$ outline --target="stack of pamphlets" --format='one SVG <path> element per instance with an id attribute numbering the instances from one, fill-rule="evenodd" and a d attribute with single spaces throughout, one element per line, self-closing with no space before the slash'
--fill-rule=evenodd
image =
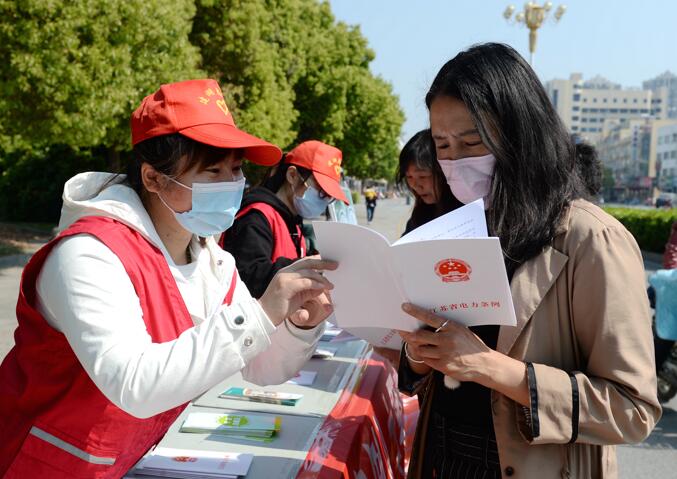
<path id="1" fill-rule="evenodd" d="M 243 439 L 253 440 L 267 442 L 271 442 L 276 434 L 281 430 L 281 417 L 275 416 L 252 414 L 234 414 L 204 413 L 196 412 L 190 413 L 180 428 L 180 432 L 191 433 L 207 433 L 216 434 Z"/>
<path id="2" fill-rule="evenodd" d="M 303 396 L 302 394 L 284 393 L 283 392 L 259 390 L 249 388 L 231 387 L 218 396 L 222 398 L 241 400 L 291 406 L 295 406 L 296 404 Z"/>
<path id="3" fill-rule="evenodd" d="M 178 449 L 158 447 L 150 455 L 145 458 L 135 470 L 139 474 L 182 479 L 218 478 L 225 479 L 236 479 L 246 476 L 253 460 L 253 454 Z"/>

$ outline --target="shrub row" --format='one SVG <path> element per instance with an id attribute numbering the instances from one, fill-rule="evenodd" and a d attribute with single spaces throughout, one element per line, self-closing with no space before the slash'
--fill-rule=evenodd
<path id="1" fill-rule="evenodd" d="M 665 245 L 668 240 L 673 222 L 677 221 L 677 208 L 658 210 L 650 210 L 627 208 L 609 207 L 603 209 L 620 221 L 633 235 L 642 250 L 658 253 L 663 253 Z"/>

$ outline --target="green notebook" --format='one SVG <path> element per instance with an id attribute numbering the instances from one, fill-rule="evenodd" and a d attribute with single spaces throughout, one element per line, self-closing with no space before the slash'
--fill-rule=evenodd
<path id="1" fill-rule="evenodd" d="M 277 416 L 260 415 L 252 414 L 234 414 L 200 413 L 195 413 L 190 413 L 180 428 L 180 432 L 193 433 L 213 433 L 227 436 L 243 438 L 268 442 L 281 430 L 281 417 Z"/>

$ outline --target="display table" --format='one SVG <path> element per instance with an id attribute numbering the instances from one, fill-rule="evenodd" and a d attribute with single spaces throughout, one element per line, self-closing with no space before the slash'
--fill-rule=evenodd
<path id="1" fill-rule="evenodd" d="M 260 387 L 244 381 L 239 373 L 222 382 L 192 402 L 171 427 L 159 445 L 166 447 L 214 451 L 245 452 L 255 455 L 247 479 L 270 478 L 403 478 L 418 410 L 417 400 L 406 399 L 404 411 L 403 399 L 397 390 L 397 375 L 388 361 L 373 352 L 366 342 L 359 340 L 341 342 L 321 342 L 320 347 L 338 348 L 335 357 L 326 359 L 312 359 L 301 369 L 318 372 L 312 386 L 300 386 L 287 383 L 266 388 L 270 390 L 304 394 L 303 398 L 294 406 L 277 405 L 219 398 L 219 394 L 230 387 Z M 180 433 L 179 429 L 186 416 L 195 411 L 214 413 L 240 411 L 282 416 L 282 429 L 272 443 L 262 443 L 237 439 L 214 434 Z M 131 471 L 124 477 L 131 478 L 149 478 Z M 409 428 L 405 435 L 405 426 Z"/>

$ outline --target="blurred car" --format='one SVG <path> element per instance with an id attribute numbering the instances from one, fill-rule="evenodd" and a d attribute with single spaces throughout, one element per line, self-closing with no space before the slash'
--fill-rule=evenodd
<path id="1" fill-rule="evenodd" d="M 655 202 L 655 207 L 658 208 L 671 208 L 672 206 L 672 201 L 670 198 L 666 198 L 658 197 Z"/>

